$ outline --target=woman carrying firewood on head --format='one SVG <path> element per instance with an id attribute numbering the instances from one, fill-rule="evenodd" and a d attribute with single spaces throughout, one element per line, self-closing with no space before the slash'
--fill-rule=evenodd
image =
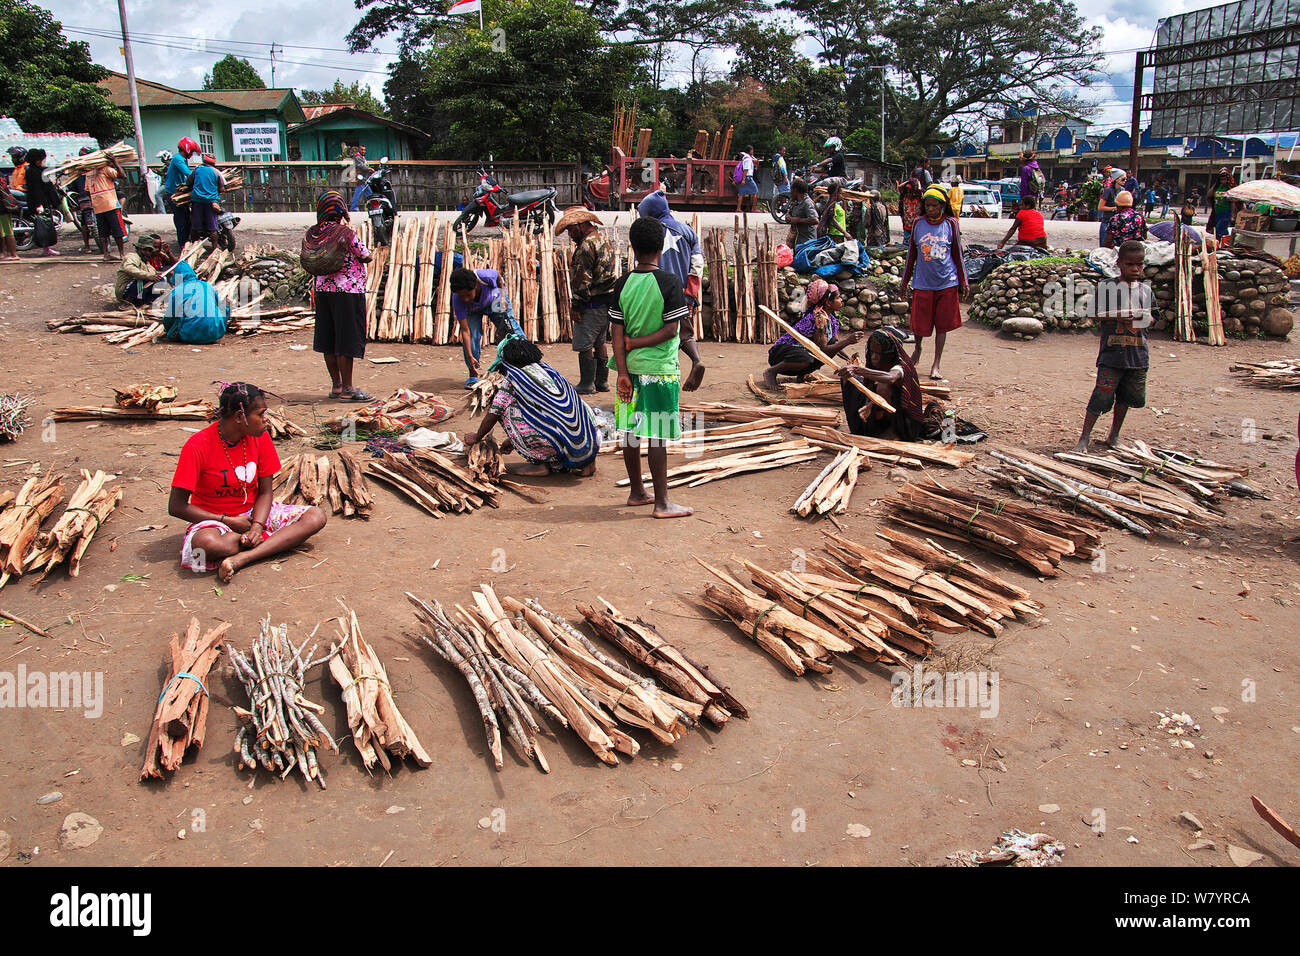
<path id="1" fill-rule="evenodd" d="M 189 522 L 182 544 L 181 566 L 196 573 L 216 569 L 221 582 L 228 582 L 242 567 L 294 548 L 323 529 L 328 516 L 320 507 L 288 505 L 272 501 L 272 481 L 282 465 L 266 427 L 267 393 L 247 383 L 225 384 L 219 396 L 219 420 L 188 439 L 181 451 L 169 498 L 169 515 Z"/>

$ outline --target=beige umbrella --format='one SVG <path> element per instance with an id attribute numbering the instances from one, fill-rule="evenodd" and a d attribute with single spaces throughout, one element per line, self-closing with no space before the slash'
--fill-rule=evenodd
<path id="1" fill-rule="evenodd" d="M 1300 187 L 1275 179 L 1262 179 L 1248 181 L 1232 188 L 1226 194 L 1228 198 L 1243 202 L 1261 202 L 1292 210 L 1300 210 Z"/>

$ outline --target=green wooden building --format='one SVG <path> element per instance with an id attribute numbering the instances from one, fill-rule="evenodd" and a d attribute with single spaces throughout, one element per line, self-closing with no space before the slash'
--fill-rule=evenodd
<path id="1" fill-rule="evenodd" d="M 356 108 L 350 103 L 310 105 L 303 108 L 306 117 L 304 121 L 290 127 L 288 131 L 288 148 L 291 159 L 306 161 L 330 161 L 343 156 L 344 146 L 365 145 L 367 157 L 373 162 L 386 155 L 393 161 L 416 159 L 430 137 L 418 129 Z"/>

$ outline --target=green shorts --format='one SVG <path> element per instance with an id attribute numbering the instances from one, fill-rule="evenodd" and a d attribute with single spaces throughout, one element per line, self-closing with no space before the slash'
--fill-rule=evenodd
<path id="1" fill-rule="evenodd" d="M 0 238 L 9 237 L 14 235 L 11 218 L 10 215 L 0 214 Z"/>
<path id="2" fill-rule="evenodd" d="M 632 401 L 625 404 L 620 398 L 615 400 L 615 427 L 629 438 L 648 439 L 663 442 L 679 440 L 682 434 L 679 408 L 680 374 L 665 375 L 632 375 L 634 390 Z M 630 440 L 627 444 L 638 444 Z"/>

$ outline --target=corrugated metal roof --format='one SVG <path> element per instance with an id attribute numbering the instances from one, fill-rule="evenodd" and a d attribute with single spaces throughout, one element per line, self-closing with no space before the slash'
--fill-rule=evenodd
<path id="1" fill-rule="evenodd" d="M 414 127 L 359 109 L 347 104 L 336 104 L 327 112 L 316 115 L 309 115 L 303 122 L 289 126 L 289 131 L 293 132 L 301 127 L 310 126 L 333 113 L 344 112 L 351 114 L 354 118 L 377 125 L 382 125 L 428 139 L 430 135 Z"/>
<path id="2" fill-rule="evenodd" d="M 303 111 L 307 121 L 312 121 L 335 111 L 346 108 L 350 109 L 355 107 L 353 103 L 342 103 L 338 104 L 303 105 Z"/>
<path id="3" fill-rule="evenodd" d="M 293 90 L 288 88 L 253 90 L 239 90 L 183 91 L 136 77 L 137 94 L 141 108 L 157 107 L 216 107 L 239 112 L 282 112 L 287 124 L 303 122 L 306 118 Z M 130 107 L 130 96 L 126 74 L 110 71 L 108 77 L 99 82 L 114 104 L 126 108 Z"/>

